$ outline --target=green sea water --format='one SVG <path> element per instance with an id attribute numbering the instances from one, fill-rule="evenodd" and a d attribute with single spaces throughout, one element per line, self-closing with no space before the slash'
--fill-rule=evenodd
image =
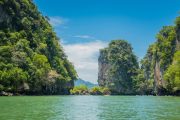
<path id="1" fill-rule="evenodd" d="M 180 120 L 180 97 L 176 97 L 166 96 L 162 97 L 152 96 L 21 96 L 19 97 L 0 97 L 0 120 Z"/>

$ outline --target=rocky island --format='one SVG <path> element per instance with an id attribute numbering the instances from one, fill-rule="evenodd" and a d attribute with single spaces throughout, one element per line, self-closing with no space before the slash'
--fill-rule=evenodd
<path id="1" fill-rule="evenodd" d="M 115 40 L 110 43 L 108 47 L 100 50 L 100 55 L 98 60 L 99 64 L 98 82 L 100 86 L 109 88 L 111 91 L 111 93 L 123 95 L 121 94 L 129 94 L 133 95 L 137 94 L 144 95 L 180 95 L 180 31 L 180 17 L 177 17 L 175 26 L 167 26 L 163 27 L 161 31 L 157 35 L 157 41 L 153 44 L 149 46 L 147 53 L 143 59 L 138 63 L 137 58 L 133 53 L 131 45 L 127 41 L 121 40 Z"/>
<path id="2" fill-rule="evenodd" d="M 180 17 L 177 18 L 174 26 L 164 26 L 156 36 L 156 41 L 154 44 L 150 45 L 145 56 L 142 60 L 138 60 L 137 56 L 134 53 L 131 44 L 124 40 L 114 40 L 110 42 L 108 47 L 100 50 L 100 55 L 98 60 L 99 68 L 98 79 L 99 87 L 95 87 L 91 90 L 87 90 L 87 87 L 83 86 L 78 87 L 74 87 L 74 82 L 78 77 L 75 69 L 72 63 L 68 59 L 59 41 L 60 41 L 49 22 L 51 21 L 47 16 L 43 16 L 38 10 L 32 0 L 1 0 L 0 3 L 0 95 L 21 95 L 48 95 L 71 94 L 83 94 L 89 93 L 87 94 L 98 95 L 96 94 L 104 95 L 108 94 L 129 95 L 180 95 Z"/>
<path id="3" fill-rule="evenodd" d="M 111 93 L 128 94 L 133 94 L 133 76 L 134 78 L 137 74 L 138 65 L 137 58 L 134 54 L 133 54 L 131 45 L 126 41 L 122 40 L 115 40 L 111 42 L 108 47 L 100 50 L 100 55 L 98 60 L 99 62 L 99 67 L 98 82 L 100 86 L 107 87 L 113 92 Z"/>

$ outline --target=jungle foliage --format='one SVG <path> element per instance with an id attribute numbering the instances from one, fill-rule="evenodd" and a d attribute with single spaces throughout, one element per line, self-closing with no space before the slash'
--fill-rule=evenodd
<path id="1" fill-rule="evenodd" d="M 102 87 L 96 86 L 89 89 L 88 90 L 87 86 L 83 85 L 78 85 L 80 86 L 75 86 L 74 88 L 70 90 L 71 95 L 110 95 L 111 94 L 110 90 L 106 87 Z"/>
<path id="2" fill-rule="evenodd" d="M 56 35 L 52 27 L 48 21 L 49 19 L 41 14 L 31 0 L 1 0 L 0 3 L 0 90 L 16 93 L 16 92 L 26 94 L 67 94 L 73 86 L 73 82 L 77 77 L 76 71 L 74 70 L 74 66 L 69 62 L 62 48 L 59 43 L 59 39 Z"/>
<path id="3" fill-rule="evenodd" d="M 143 94 L 149 93 L 159 95 L 169 94 L 174 95 L 178 95 L 180 92 L 180 63 L 179 65 L 180 59 L 180 40 L 179 38 L 180 34 L 179 29 L 180 31 L 180 18 L 179 16 L 176 20 L 176 25 L 174 26 L 164 26 L 156 36 L 157 40 L 154 44 L 150 45 L 146 55 L 145 56 L 141 61 L 141 66 L 140 73 L 137 78 L 138 87 L 137 91 L 139 92 L 143 92 Z"/>
<path id="4" fill-rule="evenodd" d="M 153 95 L 180 95 L 180 37 L 180 17 L 177 17 L 175 26 L 164 26 L 159 32 L 156 37 L 156 42 L 150 45 L 144 58 L 139 62 L 139 67 L 135 55 L 133 54 L 131 46 L 126 41 L 120 40 L 112 41 L 109 45 L 109 47 L 104 49 L 100 50 L 99 64 L 100 66 L 99 77 L 98 81 L 100 86 L 105 86 L 109 88 L 113 92 L 118 92 L 118 94 L 128 94 L 128 93 L 132 94 Z"/>
<path id="5" fill-rule="evenodd" d="M 108 47 L 100 50 L 99 64 L 100 66 L 99 72 L 99 76 L 98 81 L 100 86 L 104 87 L 108 87 L 114 93 L 116 92 L 122 94 L 133 94 L 133 87 L 134 85 L 133 80 L 136 75 L 137 75 L 138 65 L 137 58 L 134 54 L 131 46 L 127 41 L 123 40 L 114 40 L 110 42 Z"/>

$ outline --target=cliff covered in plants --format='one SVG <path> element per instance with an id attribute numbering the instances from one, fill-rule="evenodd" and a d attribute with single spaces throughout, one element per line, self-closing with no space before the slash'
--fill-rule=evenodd
<path id="1" fill-rule="evenodd" d="M 149 48 L 146 55 L 142 61 L 141 62 L 141 69 L 144 76 L 144 78 L 145 82 L 149 81 L 153 81 L 153 88 L 151 88 L 153 93 L 158 95 L 171 94 L 179 94 L 180 90 L 180 41 L 180 31 L 180 20 L 179 16 L 176 20 L 176 25 L 174 26 L 167 26 L 163 27 L 161 31 L 157 34 L 157 41 L 149 47 Z"/>
<path id="2" fill-rule="evenodd" d="M 100 50 L 99 63 L 99 67 L 98 82 L 100 86 L 104 87 L 108 87 L 112 92 L 112 93 L 123 94 L 133 94 L 134 92 L 133 85 L 134 87 L 133 79 L 137 74 L 138 64 L 136 56 L 133 54 L 131 45 L 125 41 L 123 40 L 115 40 L 111 42 L 108 47 Z"/>
<path id="3" fill-rule="evenodd" d="M 0 91 L 5 91 L 14 93 L 31 94 L 68 94 L 70 89 L 73 88 L 74 84 L 73 80 L 77 79 L 77 75 L 72 64 L 68 60 L 62 48 L 59 43 L 59 39 L 56 35 L 51 26 L 48 22 L 48 18 L 43 17 L 31 0 L 1 0 L 0 3 Z"/>
<path id="4" fill-rule="evenodd" d="M 99 69 L 98 82 L 100 86 L 104 86 L 109 88 L 112 92 L 118 92 L 118 94 L 136 94 L 157 95 L 180 95 L 180 16 L 176 20 L 176 26 L 164 26 L 156 36 L 157 40 L 154 44 L 150 45 L 144 58 L 140 61 L 139 67 L 135 56 L 132 52 L 132 48 L 127 42 L 123 41 L 112 41 L 109 45 L 109 47 L 104 49 L 100 50 L 99 63 Z"/>

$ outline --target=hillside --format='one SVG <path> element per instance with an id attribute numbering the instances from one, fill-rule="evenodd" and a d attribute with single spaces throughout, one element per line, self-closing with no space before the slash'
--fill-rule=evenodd
<path id="1" fill-rule="evenodd" d="M 87 86 L 88 89 L 90 89 L 96 86 L 99 86 L 96 84 L 94 84 L 90 82 L 80 79 L 79 79 L 75 81 L 75 86 L 83 85 Z"/>
<path id="2" fill-rule="evenodd" d="M 1 0 L 0 3 L 0 65 L 0 91 L 5 91 L 14 93 L 29 94 L 68 94 L 70 89 L 74 87 L 74 81 L 77 76 L 76 72 L 72 64 L 68 61 L 67 57 L 64 52 L 61 45 L 59 43 L 59 39 L 51 26 L 48 21 L 49 19 L 41 14 L 31 0 Z"/>

